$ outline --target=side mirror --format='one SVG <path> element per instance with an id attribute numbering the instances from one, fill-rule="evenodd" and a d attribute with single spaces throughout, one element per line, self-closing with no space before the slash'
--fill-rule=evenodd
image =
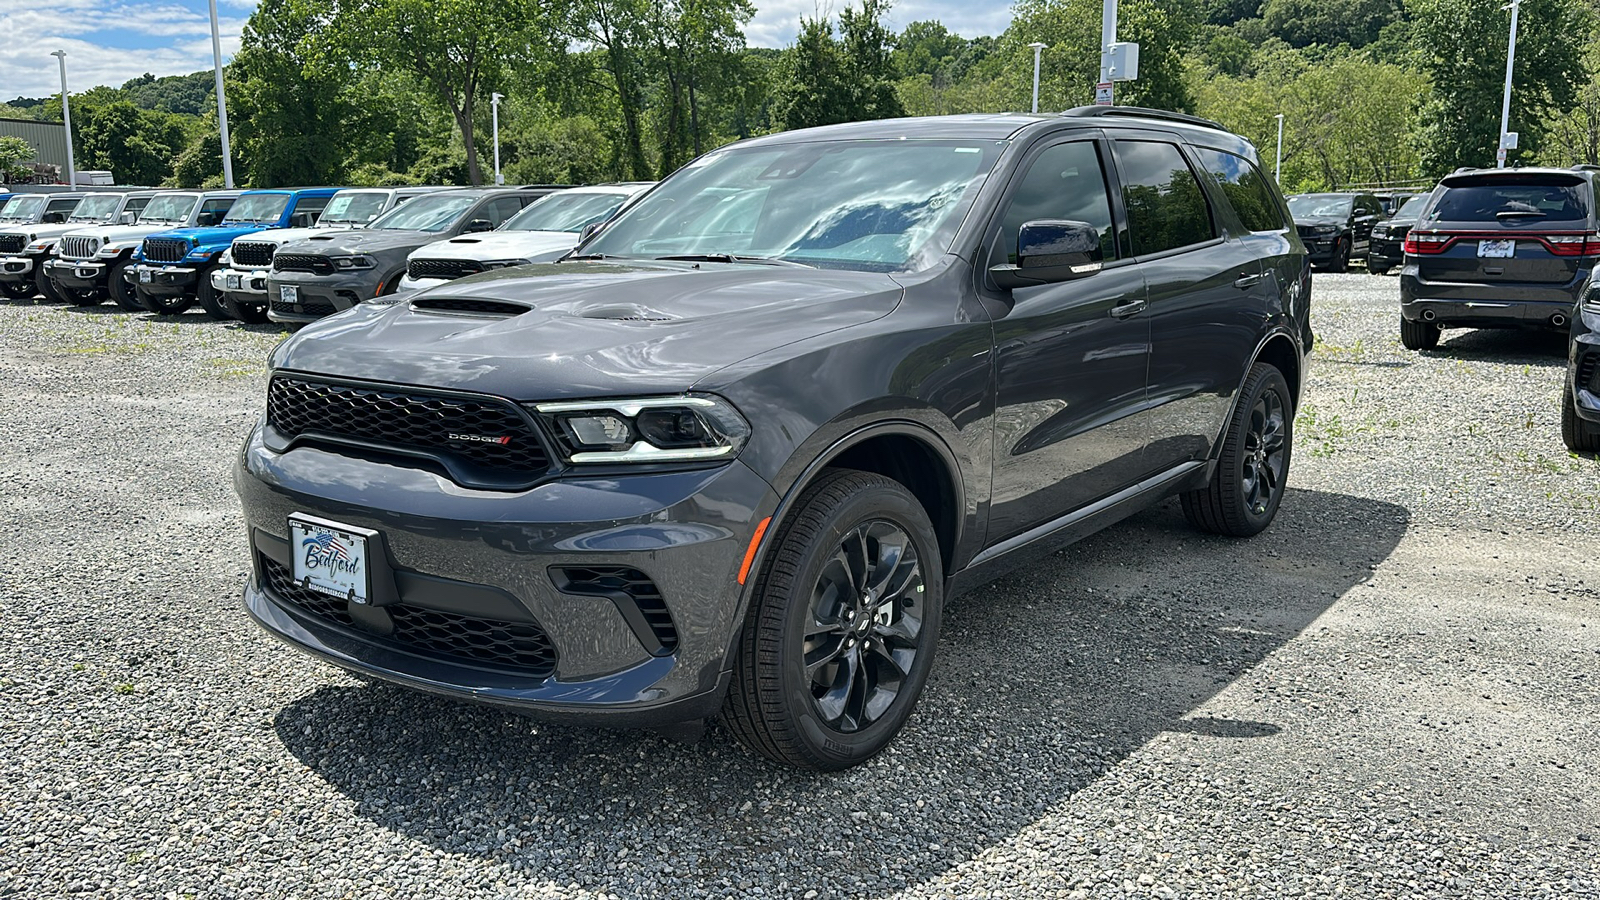
<path id="1" fill-rule="evenodd" d="M 221 219 L 223 214 L 214 212 L 201 212 L 197 218 L 197 227 L 214 227 Z"/>
<path id="2" fill-rule="evenodd" d="M 60 224 L 66 222 L 67 216 L 65 212 L 51 212 L 44 215 L 41 220 L 41 224 Z"/>
<path id="3" fill-rule="evenodd" d="M 123 212 L 120 217 L 120 224 L 127 225 L 135 224 L 137 220 L 137 213 L 129 212 Z"/>
<path id="4" fill-rule="evenodd" d="M 590 222 L 582 227 L 578 240 L 578 244 L 580 245 L 587 241 L 601 230 L 604 224 L 603 222 Z"/>
<path id="5" fill-rule="evenodd" d="M 495 226 L 488 219 L 472 219 L 464 228 L 463 233 L 477 233 L 493 231 Z"/>
<path id="6" fill-rule="evenodd" d="M 1018 261 L 1015 265 L 1003 264 L 990 267 L 989 274 L 1000 288 L 1007 290 L 1028 286 L 1061 282 L 1085 277 L 1099 271 L 1102 265 L 1101 237 L 1098 229 L 1088 223 L 1069 220 L 1035 220 L 1022 224 L 1018 237 Z"/>

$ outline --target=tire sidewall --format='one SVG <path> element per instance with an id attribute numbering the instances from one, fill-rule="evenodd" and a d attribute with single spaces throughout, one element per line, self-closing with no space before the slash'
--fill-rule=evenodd
<path id="1" fill-rule="evenodd" d="M 783 598 L 771 598 L 784 604 L 782 666 L 779 674 L 786 709 L 802 742 L 821 767 L 832 769 L 854 765 L 881 751 L 909 720 L 929 676 L 938 639 L 943 600 L 942 562 L 936 537 L 923 509 L 910 495 L 880 486 L 857 493 L 830 513 L 826 525 L 805 549 Z M 817 715 L 801 651 L 805 624 L 810 612 L 811 591 L 825 565 L 848 531 L 875 518 L 900 526 L 911 539 L 918 553 L 923 579 L 923 630 L 915 664 L 889 711 L 861 731 L 840 733 L 823 723 Z"/>
<path id="2" fill-rule="evenodd" d="M 1258 533 L 1272 522 L 1286 492 L 1287 481 L 1292 468 L 1295 406 L 1285 378 L 1276 367 L 1268 367 L 1259 379 L 1252 379 L 1253 389 L 1241 402 L 1237 418 L 1228 438 L 1229 446 L 1225 461 L 1228 469 L 1220 475 L 1231 480 L 1233 488 L 1229 493 L 1236 512 L 1250 527 L 1250 533 Z M 1246 453 L 1245 444 L 1253 409 L 1257 401 L 1268 391 L 1277 391 L 1284 413 L 1284 458 L 1283 475 L 1275 489 L 1264 512 L 1256 514 L 1247 504 L 1243 487 L 1243 465 Z"/>

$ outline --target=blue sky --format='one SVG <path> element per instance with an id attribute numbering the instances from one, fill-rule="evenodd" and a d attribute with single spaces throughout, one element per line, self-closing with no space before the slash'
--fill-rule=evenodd
<path id="1" fill-rule="evenodd" d="M 49 54 L 56 49 L 67 50 L 69 89 L 76 93 L 101 84 L 117 85 L 146 72 L 158 75 L 182 74 L 209 67 L 212 59 L 206 0 L 52 0 L 46 3 L 0 0 L 0 81 L 0 102 L 19 96 L 39 97 L 59 91 L 57 63 Z M 1004 0 L 900 0 L 889 14 L 889 24 L 897 30 L 909 22 L 932 18 L 963 35 L 998 34 L 1010 21 L 1009 3 Z M 799 18 L 843 5 L 822 0 L 756 0 L 757 14 L 747 28 L 747 40 L 752 46 L 782 47 L 793 39 Z M 224 59 L 237 49 L 240 31 L 257 0 L 218 0 Z"/>

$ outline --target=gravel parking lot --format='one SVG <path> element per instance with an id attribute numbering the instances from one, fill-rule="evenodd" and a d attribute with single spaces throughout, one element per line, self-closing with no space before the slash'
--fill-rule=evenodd
<path id="1" fill-rule="evenodd" d="M 839 776 L 776 770 L 716 732 L 691 745 L 648 734 L 558 728 L 351 679 L 277 644 L 250 625 L 237 600 L 246 569 L 242 531 L 227 471 L 241 434 L 259 412 L 274 329 L 19 302 L 0 303 L 0 758 L 0 897 L 1097 897 L 1150 896 L 1593 897 L 1600 885 L 1600 461 L 1568 455 L 1558 435 L 1563 339 L 1535 334 L 1449 332 L 1438 352 L 1409 354 L 1397 344 L 1395 278 L 1317 275 L 1313 311 L 1320 342 L 1301 416 L 1290 492 L 1273 529 L 1241 543 L 1192 533 L 1170 502 L 969 597 L 949 611 L 933 681 L 906 734 L 877 760 Z"/>

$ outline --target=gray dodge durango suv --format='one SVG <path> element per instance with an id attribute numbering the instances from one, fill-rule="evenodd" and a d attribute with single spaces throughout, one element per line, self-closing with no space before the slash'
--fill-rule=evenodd
<path id="1" fill-rule="evenodd" d="M 426 691 L 574 721 L 666 727 L 716 716 L 748 747 L 784 763 L 818 769 L 846 768 L 880 751 L 906 722 L 931 669 L 945 603 L 1000 573 L 1175 494 L 1199 529 L 1244 537 L 1268 527 L 1284 494 L 1309 335 L 1310 268 L 1283 201 L 1247 142 L 1202 119 L 1128 108 L 1088 108 L 1056 116 L 976 115 L 845 124 L 757 138 L 711 152 L 685 166 L 558 263 L 503 269 L 359 306 L 306 328 L 274 350 L 264 416 L 247 436 L 235 469 L 254 566 L 243 602 L 266 631 L 342 668 Z"/>

